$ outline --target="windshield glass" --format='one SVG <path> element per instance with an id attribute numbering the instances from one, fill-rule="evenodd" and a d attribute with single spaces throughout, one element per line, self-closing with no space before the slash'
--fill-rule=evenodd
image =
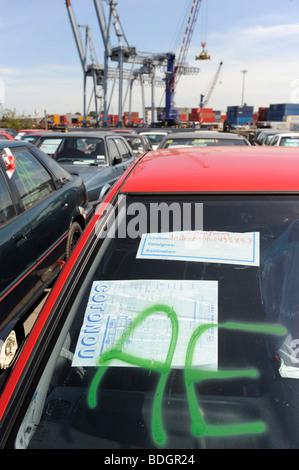
<path id="1" fill-rule="evenodd" d="M 276 448 L 298 448 L 299 374 L 299 201 L 298 196 L 190 196 L 136 199 L 123 196 L 116 211 L 111 205 L 107 209 L 110 222 L 106 224 L 99 223 L 95 235 L 97 242 L 92 265 L 83 274 L 68 305 L 68 316 L 56 345 L 51 345 L 51 354 L 15 440 L 16 447 L 43 448 L 54 446 L 80 448 Z"/>
<path id="2" fill-rule="evenodd" d="M 159 145 L 160 142 L 164 139 L 165 135 L 166 134 L 148 134 L 148 136 L 150 140 L 152 145 Z"/>
<path id="3" fill-rule="evenodd" d="M 238 146 L 242 145 L 246 145 L 246 141 L 241 139 L 233 139 L 235 138 L 230 139 L 212 138 L 195 138 L 189 137 L 191 138 L 179 138 L 177 139 L 173 138 L 169 138 L 165 143 L 163 147 L 166 148 L 172 148 L 186 146 L 200 147 L 213 146 L 232 146 L 236 145 Z"/>
<path id="4" fill-rule="evenodd" d="M 104 139 L 90 136 L 72 136 L 70 137 L 64 137 L 54 138 L 48 137 L 43 139 L 37 143 L 37 147 L 60 162 L 79 163 L 92 163 L 101 164 L 106 163 L 106 152 Z"/>

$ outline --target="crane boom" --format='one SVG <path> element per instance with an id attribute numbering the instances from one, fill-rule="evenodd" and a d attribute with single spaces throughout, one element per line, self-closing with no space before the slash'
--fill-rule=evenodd
<path id="1" fill-rule="evenodd" d="M 204 101 L 203 100 L 204 95 L 201 95 L 201 102 L 200 107 L 202 108 L 206 107 L 208 103 L 215 86 L 219 76 L 223 62 L 221 61 L 218 67 L 215 75 L 209 88 L 208 92 Z"/>
<path id="2" fill-rule="evenodd" d="M 174 69 L 173 80 L 173 86 L 176 86 L 179 79 L 182 74 L 187 54 L 192 36 L 197 19 L 199 10 L 202 0 L 193 0 L 191 9 L 186 27 L 178 58 L 176 65 Z"/>
<path id="3" fill-rule="evenodd" d="M 71 25 L 75 40 L 80 59 L 83 70 L 87 71 L 86 70 L 86 60 L 83 47 L 80 36 L 77 23 L 76 22 L 70 0 L 66 0 L 66 5 Z"/>
<path id="4" fill-rule="evenodd" d="M 180 50 L 178 59 L 175 64 L 175 54 L 171 53 L 168 53 L 166 88 L 165 99 L 165 121 L 171 122 L 176 121 L 179 117 L 177 111 L 173 109 L 173 95 L 180 76 L 186 71 L 185 62 L 195 24 L 197 20 L 199 10 L 202 0 L 193 0 L 192 5 L 183 39 Z"/>

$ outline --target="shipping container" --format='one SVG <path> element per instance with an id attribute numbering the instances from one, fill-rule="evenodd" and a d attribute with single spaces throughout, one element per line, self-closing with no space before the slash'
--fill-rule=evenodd
<path id="1" fill-rule="evenodd" d="M 253 106 L 230 106 L 228 107 L 227 108 L 227 121 L 232 124 L 239 124 L 244 125 L 248 123 L 253 121 Z"/>
<path id="2" fill-rule="evenodd" d="M 294 123 L 299 123 L 299 114 L 297 115 L 285 115 L 283 121 Z"/>
<path id="3" fill-rule="evenodd" d="M 270 110 L 277 111 L 299 111 L 299 103 L 284 103 L 282 104 L 271 104 L 270 106 Z"/>

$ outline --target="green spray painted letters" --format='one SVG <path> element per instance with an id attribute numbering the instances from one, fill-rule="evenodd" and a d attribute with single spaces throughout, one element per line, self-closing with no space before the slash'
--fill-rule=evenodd
<path id="1" fill-rule="evenodd" d="M 169 306 L 162 304 L 156 304 L 146 309 L 135 319 L 112 349 L 103 353 L 99 360 L 99 367 L 91 384 L 88 394 L 88 403 L 91 408 L 97 407 L 97 390 L 110 362 L 114 359 L 118 359 L 129 364 L 153 370 L 161 374 L 155 394 L 153 405 L 152 420 L 152 428 L 153 440 L 159 445 L 164 445 L 167 437 L 162 420 L 162 402 L 164 390 L 171 367 L 172 361 L 178 338 L 179 330 L 179 324 L 176 312 Z M 202 334 L 210 328 L 226 328 L 226 329 L 277 335 L 283 335 L 287 333 L 285 328 L 279 325 L 228 322 L 221 324 L 202 324 L 195 330 L 190 339 L 187 350 L 185 362 L 185 382 L 192 424 L 192 433 L 196 436 L 225 436 L 264 432 L 266 428 L 265 423 L 261 421 L 249 423 L 221 425 L 209 425 L 205 423 L 199 409 L 193 383 L 213 379 L 228 379 L 242 377 L 256 378 L 260 375 L 257 369 L 241 370 L 206 370 L 191 368 L 196 344 Z M 171 321 L 172 331 L 168 352 L 164 363 L 150 359 L 144 359 L 126 353 L 121 350 L 127 339 L 143 320 L 158 312 L 164 312 Z"/>

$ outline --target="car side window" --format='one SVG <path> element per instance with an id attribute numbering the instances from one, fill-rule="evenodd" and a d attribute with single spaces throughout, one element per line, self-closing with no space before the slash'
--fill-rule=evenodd
<path id="1" fill-rule="evenodd" d="M 137 137 L 139 138 L 128 138 L 128 141 L 133 150 L 138 150 L 142 149 L 143 151 L 143 146 L 141 138 Z"/>
<path id="2" fill-rule="evenodd" d="M 120 151 L 121 156 L 123 160 L 127 160 L 133 157 L 130 149 L 127 144 L 127 143 L 120 139 L 116 139 L 116 142 L 118 147 Z"/>
<path id="3" fill-rule="evenodd" d="M 22 150 L 14 150 L 15 168 L 12 178 L 16 185 L 25 210 L 29 208 L 38 202 L 44 199 L 56 189 L 50 175 L 42 165 L 26 148 Z"/>
<path id="4" fill-rule="evenodd" d="M 2 226 L 8 222 L 16 215 L 14 205 L 12 201 L 11 196 L 8 189 L 5 181 L 2 174 L 0 174 L 0 228 Z"/>
<path id="5" fill-rule="evenodd" d="M 58 163 L 53 158 L 49 158 L 47 164 L 49 169 L 55 177 L 56 181 L 56 187 L 59 188 L 66 184 L 73 179 L 73 176 L 69 173 Z M 36 149 L 35 153 L 39 153 L 39 149 Z"/>
<path id="6" fill-rule="evenodd" d="M 109 153 L 111 160 L 112 164 L 114 162 L 114 158 L 119 157 L 120 157 L 120 154 L 117 147 L 115 142 L 114 139 L 110 138 L 106 140 L 108 141 L 107 142 Z"/>

